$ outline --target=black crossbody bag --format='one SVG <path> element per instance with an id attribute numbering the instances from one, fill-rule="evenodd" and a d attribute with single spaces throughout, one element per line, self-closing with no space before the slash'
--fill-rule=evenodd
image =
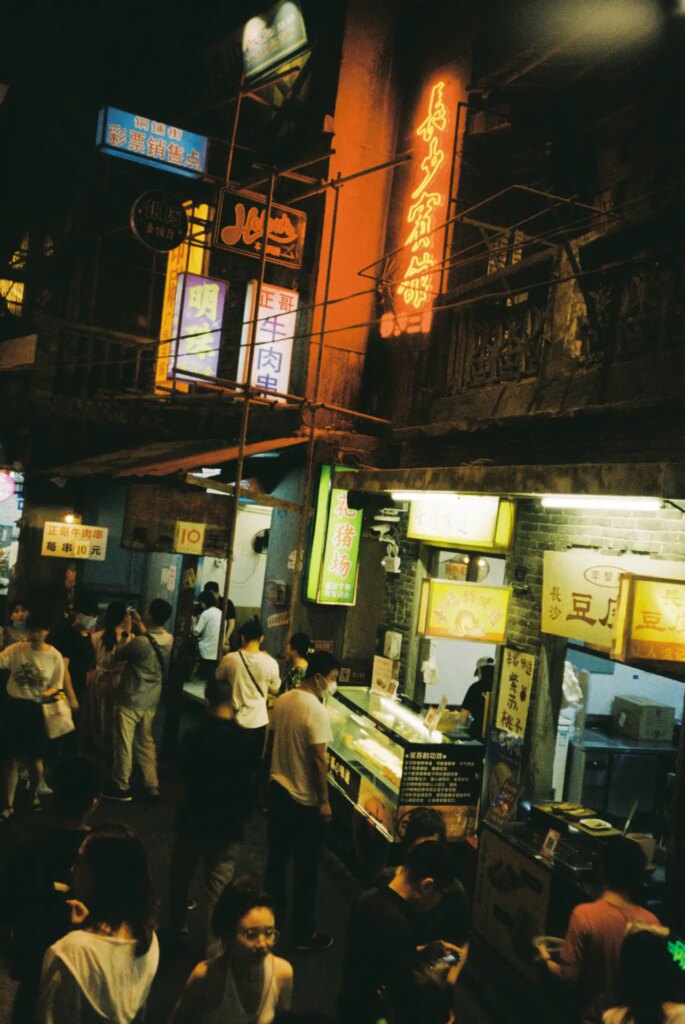
<path id="1" fill-rule="evenodd" d="M 160 647 L 156 640 L 151 636 L 149 632 L 139 634 L 145 637 L 149 640 L 156 655 L 160 666 L 162 687 L 166 682 L 165 675 L 166 675 L 164 657 Z"/>
<path id="2" fill-rule="evenodd" d="M 241 651 L 238 651 L 242 662 L 260 696 L 262 699 L 266 699 L 266 694 L 262 691 L 253 674 Z"/>

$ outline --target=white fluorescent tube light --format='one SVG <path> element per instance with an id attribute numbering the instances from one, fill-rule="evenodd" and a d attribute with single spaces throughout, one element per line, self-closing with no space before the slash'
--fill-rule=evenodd
<path id="1" fill-rule="evenodd" d="M 541 498 L 541 503 L 544 508 L 553 509 L 565 509 L 619 511 L 658 511 L 663 503 L 662 499 L 651 497 L 575 495 L 546 495 Z"/>
<path id="2" fill-rule="evenodd" d="M 454 501 L 462 496 L 452 492 L 430 491 L 399 491 L 397 492 L 392 492 L 391 496 L 394 501 Z"/>

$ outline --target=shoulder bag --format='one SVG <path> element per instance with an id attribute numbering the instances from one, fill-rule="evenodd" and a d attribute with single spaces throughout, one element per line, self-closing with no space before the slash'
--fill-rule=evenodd
<path id="1" fill-rule="evenodd" d="M 139 634 L 148 639 L 157 657 L 161 673 L 161 679 L 163 685 L 165 681 L 166 669 L 164 659 L 161 649 L 158 643 L 149 632 Z"/>
<path id="2" fill-rule="evenodd" d="M 266 699 L 266 693 L 262 691 L 241 651 L 239 651 L 240 658 L 254 685 L 260 695 L 264 699 Z"/>
<path id="3" fill-rule="evenodd" d="M 41 704 L 46 734 L 49 740 L 54 740 L 75 730 L 72 713 L 64 694 L 45 701 Z"/>

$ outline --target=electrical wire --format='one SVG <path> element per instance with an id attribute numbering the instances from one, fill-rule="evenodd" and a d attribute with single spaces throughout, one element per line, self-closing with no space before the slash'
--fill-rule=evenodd
<path id="1" fill-rule="evenodd" d="M 583 277 L 596 275 L 599 271 L 595 269 L 560 277 L 556 275 L 527 283 L 517 288 L 509 288 L 505 294 L 500 290 L 493 292 L 483 292 L 465 299 L 444 303 L 436 303 L 432 310 L 434 315 L 459 309 L 472 304 L 498 300 L 542 288 L 553 286 Z M 138 356 L 148 353 L 156 353 L 160 345 L 166 344 L 173 345 L 177 337 L 161 340 L 150 339 L 149 343 L 133 348 L 133 343 L 123 341 L 117 344 L 131 344 L 131 355 L 112 360 L 56 361 L 41 361 L 41 367 L 45 369 L 114 367 L 128 365 Z M 259 324 L 272 319 L 273 314 L 247 321 L 221 332 L 221 354 L 240 351 L 243 345 L 226 344 L 226 340 L 240 332 L 241 337 L 245 326 L 250 323 Z M 337 327 L 326 327 L 322 335 L 329 336 L 379 326 L 382 318 L 378 317 L 369 320 L 350 323 Z M 671 183 L 658 190 L 645 194 L 620 207 L 624 211 L 666 191 L 671 191 L 684 183 Z M 311 345 L 318 346 L 322 332 L 308 330 L 294 333 L 290 338 L 277 340 L 297 341 L 310 339 Z M 328 301 L 328 305 L 336 305 L 352 299 L 378 293 L 377 287 L 357 291 Z M 612 270 L 645 260 L 644 254 L 613 262 Z M 327 345 L 324 340 L 324 348 L 348 354 L 360 355 L 359 349 L 332 344 Z M 599 215 L 594 214 L 562 226 L 561 231 L 573 230 L 576 224 L 582 226 Z M 316 309 L 325 306 L 324 301 L 298 307 L 298 312 Z M 216 346 L 196 351 L 192 355 L 215 354 Z M 23 372 L 28 366 L 3 369 L 4 373 Z M 254 342 L 255 346 L 271 345 L 275 342 L 271 339 Z M 74 341 L 89 341 L 87 332 L 79 339 L 75 332 Z M 178 335 L 178 340 L 198 336 L 194 334 Z M 525 261 L 515 266 L 525 268 Z M 116 346 L 117 339 L 108 339 Z M 514 242 L 506 248 L 516 248 Z M 101 335 L 106 335 L 106 330 L 100 330 Z M 561 229 L 554 227 L 554 233 Z M 487 254 L 487 249 L 480 257 Z"/>

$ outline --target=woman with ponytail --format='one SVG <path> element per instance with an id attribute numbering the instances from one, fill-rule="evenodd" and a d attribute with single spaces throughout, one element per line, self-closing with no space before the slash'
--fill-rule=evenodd
<path id="1" fill-rule="evenodd" d="M 685 1004 L 678 1001 L 680 995 L 679 972 L 669 952 L 668 945 L 668 929 L 660 927 L 629 924 L 621 950 L 618 980 L 618 997 L 621 1005 L 607 1010 L 603 1016 L 603 1024 L 685 1024 Z"/>
<path id="2" fill-rule="evenodd" d="M 155 933 L 153 891 L 144 848 L 136 832 L 128 826 L 113 824 L 94 829 L 82 842 L 74 869 L 73 899 L 67 900 L 75 929 L 49 947 L 44 959 L 39 1000 L 38 1024 L 104 1024 L 137 1024 L 143 1020 L 148 996 L 159 963 L 159 948 Z"/>

